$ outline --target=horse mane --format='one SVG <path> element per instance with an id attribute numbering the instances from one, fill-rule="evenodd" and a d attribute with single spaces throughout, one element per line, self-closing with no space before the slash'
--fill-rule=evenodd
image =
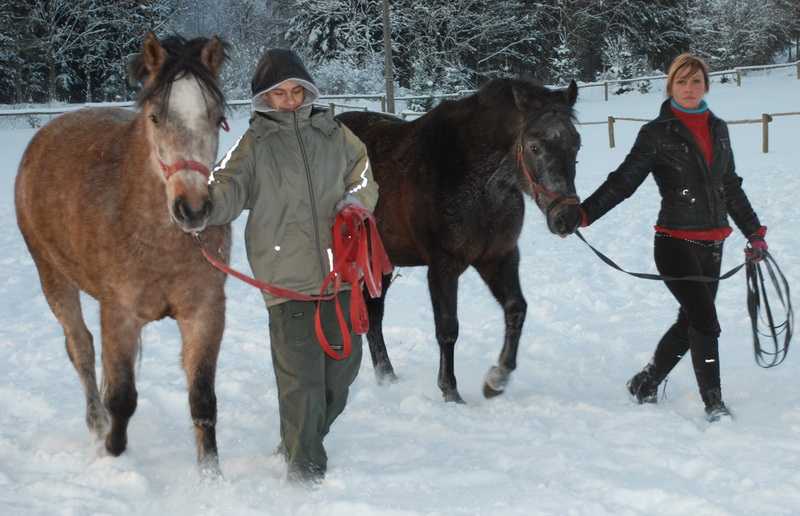
<path id="1" fill-rule="evenodd" d="M 546 114 L 554 113 L 568 118 L 572 123 L 577 123 L 577 117 L 573 108 L 566 100 L 566 94 L 561 90 L 554 90 L 546 87 L 539 83 L 526 79 L 498 78 L 485 83 L 475 94 L 484 108 L 500 110 L 507 113 L 522 110 L 525 115 L 523 119 L 525 126 L 534 123 Z"/>
<path id="2" fill-rule="evenodd" d="M 169 35 L 159 42 L 165 52 L 165 60 L 154 80 L 145 86 L 136 99 L 139 106 L 156 97 L 160 97 L 163 111 L 167 109 L 172 85 L 174 81 L 182 78 L 187 75 L 191 75 L 195 77 L 203 90 L 215 105 L 222 108 L 226 105 L 225 97 L 219 85 L 215 74 L 204 65 L 201 59 L 202 50 L 208 42 L 208 38 L 200 37 L 188 40 L 179 35 Z M 133 57 L 128 66 L 128 72 L 137 83 L 145 83 L 149 73 L 145 57 L 143 53 Z M 226 50 L 231 46 L 223 41 L 223 61 L 228 58 Z"/>

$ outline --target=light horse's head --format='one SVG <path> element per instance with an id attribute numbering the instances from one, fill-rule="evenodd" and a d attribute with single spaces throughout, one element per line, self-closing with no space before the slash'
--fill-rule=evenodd
<path id="1" fill-rule="evenodd" d="M 224 116 L 226 107 L 224 96 L 218 84 L 219 71 L 226 58 L 227 44 L 217 37 L 186 40 L 178 36 L 171 36 L 160 42 L 150 31 L 144 39 L 143 51 L 132 60 L 128 69 L 132 78 L 144 85 L 143 89 L 137 99 L 140 108 L 139 121 L 151 148 L 147 169 L 157 174 L 166 186 L 168 212 L 173 222 L 184 231 L 200 231 L 205 228 L 212 206 L 208 188 L 210 169 L 217 157 L 220 127 L 227 129 L 227 123 Z"/>
<path id="2" fill-rule="evenodd" d="M 575 187 L 576 159 L 581 140 L 576 128 L 573 107 L 577 98 L 577 85 L 573 80 L 565 90 L 552 90 L 525 82 L 514 82 L 513 89 L 517 112 L 521 114 L 521 128 L 515 143 L 514 158 L 518 182 L 523 190 L 533 197 L 537 205 L 546 216 L 548 227 L 552 233 L 564 236 L 575 232 L 583 217 Z"/>

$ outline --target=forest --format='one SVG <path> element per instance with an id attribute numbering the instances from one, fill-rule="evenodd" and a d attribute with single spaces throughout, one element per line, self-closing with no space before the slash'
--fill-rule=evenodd
<path id="1" fill-rule="evenodd" d="M 0 10 L 0 104 L 109 102 L 132 100 L 137 89 L 127 81 L 126 64 L 140 49 L 142 39 L 148 29 L 160 36 L 176 33 L 188 38 L 217 35 L 230 44 L 229 59 L 221 80 L 230 99 L 245 99 L 250 97 L 250 77 L 260 55 L 269 47 L 291 48 L 302 56 L 324 95 L 381 93 L 386 91 L 383 8 L 388 7 L 393 77 L 396 90 L 413 96 L 477 88 L 489 79 L 501 76 L 522 76 L 557 85 L 573 79 L 587 82 L 661 74 L 676 54 L 690 50 L 706 58 L 714 70 L 797 60 L 800 47 L 800 0 L 429 0 L 425 2 L 405 0 L 182 0 L 3 0 Z"/>

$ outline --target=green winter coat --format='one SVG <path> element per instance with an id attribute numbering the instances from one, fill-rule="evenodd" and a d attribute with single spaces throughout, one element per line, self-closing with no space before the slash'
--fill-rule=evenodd
<path id="1" fill-rule="evenodd" d="M 348 129 L 334 120 L 330 113 L 305 105 L 297 111 L 256 113 L 248 130 L 232 148 L 214 171 L 211 186 L 213 207 L 210 225 L 230 223 L 245 210 L 249 210 L 245 233 L 246 252 L 255 278 L 273 286 L 294 290 L 307 295 L 317 295 L 332 266 L 332 227 L 337 208 L 354 201 L 372 211 L 378 199 L 378 187 L 373 178 L 365 145 Z M 268 307 L 287 300 L 263 292 Z"/>

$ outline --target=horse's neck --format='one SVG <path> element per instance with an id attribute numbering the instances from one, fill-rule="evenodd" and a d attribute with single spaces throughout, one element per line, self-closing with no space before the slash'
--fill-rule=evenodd
<path id="1" fill-rule="evenodd" d="M 164 218 L 160 211 L 151 209 L 151 207 L 164 208 L 166 201 L 166 194 L 161 172 L 153 155 L 155 146 L 146 136 L 141 116 L 129 122 L 125 129 L 127 141 L 123 155 L 119 180 L 120 193 L 127 198 L 136 201 L 136 205 L 142 206 L 142 215 L 154 215 Z"/>

